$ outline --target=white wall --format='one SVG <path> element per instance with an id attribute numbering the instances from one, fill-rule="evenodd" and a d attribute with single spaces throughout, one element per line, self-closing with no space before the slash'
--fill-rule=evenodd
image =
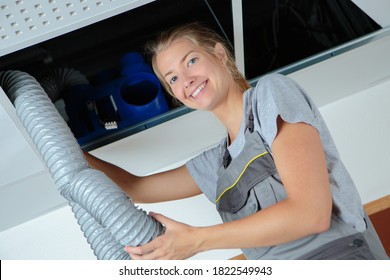
<path id="1" fill-rule="evenodd" d="M 329 126 L 344 161 L 356 183 L 364 203 L 371 201 L 390 194 L 388 165 L 390 167 L 390 129 L 390 113 L 388 109 L 390 102 L 390 67 L 385 66 L 390 59 L 390 36 L 370 44 L 304 69 L 290 75 L 304 86 L 319 105 L 320 110 Z M 95 154 L 141 175 L 176 166 L 218 141 L 224 134 L 224 130 L 216 119 L 209 113 L 193 112 L 156 127 L 98 149 L 94 151 Z M 0 259 L 89 259 L 94 257 L 68 207 L 61 207 L 37 218 L 0 232 Z M 220 222 L 219 218 L 211 203 L 202 196 L 177 202 L 141 206 L 145 209 L 160 212 L 168 216 L 193 225 L 206 225 Z M 205 259 L 228 258 L 237 255 L 239 251 L 222 250 L 202 254 L 196 257 Z M 339 100 L 334 96 L 343 96 Z"/>
<path id="2" fill-rule="evenodd" d="M 389 174 L 390 158 L 390 149 L 388 145 L 390 140 L 390 113 L 389 109 L 390 101 L 390 80 L 361 91 L 337 102 L 323 106 L 320 110 L 328 125 L 339 150 L 342 158 L 356 184 L 364 204 L 390 194 Z"/>
<path id="3" fill-rule="evenodd" d="M 390 26 L 390 1 L 386 0 L 351 0 L 381 26 L 384 27 Z"/>

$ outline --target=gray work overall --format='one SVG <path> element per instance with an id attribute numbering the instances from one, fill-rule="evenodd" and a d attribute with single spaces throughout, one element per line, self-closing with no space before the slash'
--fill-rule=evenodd
<path id="1" fill-rule="evenodd" d="M 250 112 L 247 118 L 247 126 L 245 130 L 245 142 L 244 147 L 238 156 L 232 160 L 226 146 L 226 150 L 221 167 L 218 172 L 218 178 L 216 198 L 216 207 L 223 221 L 226 222 L 240 219 L 257 212 L 285 199 L 287 195 L 276 169 L 273 159 L 266 147 L 262 138 L 258 132 L 254 131 L 253 116 Z M 365 236 L 333 214 L 331 221 L 331 226 L 328 231 L 310 236 L 299 240 L 283 244 L 277 246 L 252 248 L 242 250 L 247 259 L 351 259 L 355 258 L 364 259 L 386 258 L 381 256 L 373 255 L 368 247 Z M 384 253 L 383 246 L 381 253 Z"/>

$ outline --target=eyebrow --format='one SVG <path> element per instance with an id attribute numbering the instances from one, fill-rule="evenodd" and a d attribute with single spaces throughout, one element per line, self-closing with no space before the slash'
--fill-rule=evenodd
<path id="1" fill-rule="evenodd" d="M 195 51 L 191 50 L 189 51 L 184 55 L 180 61 L 179 65 L 180 64 L 183 63 L 190 54 L 194 52 Z M 171 70 L 167 72 L 164 76 L 164 78 L 169 75 L 174 71 Z"/>

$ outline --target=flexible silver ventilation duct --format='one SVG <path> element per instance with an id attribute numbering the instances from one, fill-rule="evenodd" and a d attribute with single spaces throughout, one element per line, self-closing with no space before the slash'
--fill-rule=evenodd
<path id="1" fill-rule="evenodd" d="M 88 79 L 79 71 L 71 68 L 63 67 L 55 69 L 50 72 L 39 81 L 40 85 L 41 85 L 45 92 L 54 104 L 59 98 L 61 98 L 64 92 L 69 87 L 80 85 L 88 85 L 89 83 Z"/>
<path id="2" fill-rule="evenodd" d="M 122 250 L 124 245 L 137 246 L 148 242 L 164 232 L 164 227 L 143 211 L 134 206 L 123 190 L 114 183 L 103 173 L 89 167 L 87 162 L 76 140 L 68 127 L 40 85 L 33 77 L 26 73 L 18 71 L 2 71 L 0 75 L 0 84 L 16 108 L 16 112 L 46 163 L 49 170 L 61 195 L 67 199 L 90 245 L 98 259 L 129 259 L 128 254 Z"/>

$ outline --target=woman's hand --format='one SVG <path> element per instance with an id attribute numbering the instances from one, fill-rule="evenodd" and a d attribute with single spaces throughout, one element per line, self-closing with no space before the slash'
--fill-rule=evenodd
<path id="1" fill-rule="evenodd" d="M 198 247 L 199 241 L 196 237 L 196 228 L 170 219 L 160 214 L 150 213 L 151 216 L 164 225 L 165 225 L 166 229 L 165 233 L 145 245 L 134 247 L 127 246 L 125 249 L 129 254 L 132 259 L 137 260 L 147 259 L 151 260 L 174 259 L 186 259 L 198 253 Z"/>

